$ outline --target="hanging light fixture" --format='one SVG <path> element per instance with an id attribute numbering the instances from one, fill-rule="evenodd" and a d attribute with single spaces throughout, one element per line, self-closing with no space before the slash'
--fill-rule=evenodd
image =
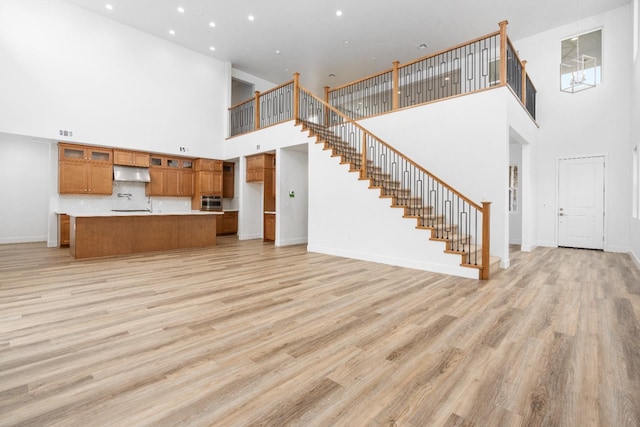
<path id="1" fill-rule="evenodd" d="M 570 40 L 575 41 L 576 51 L 576 57 L 564 62 L 560 64 L 561 84 L 561 91 L 569 93 L 576 93 L 596 86 L 596 58 L 591 56 L 580 53 L 579 37 L 575 37 Z"/>
<path id="2" fill-rule="evenodd" d="M 573 94 L 596 86 L 596 71 L 597 61 L 595 57 L 580 53 L 580 34 L 568 40 L 563 40 L 562 45 L 563 50 L 560 67 L 561 87 L 561 91 Z M 565 47 L 572 49 L 572 42 L 575 42 L 575 57 L 571 58 L 566 57 L 564 53 Z M 580 20 L 579 7 L 579 0 L 576 0 L 576 22 Z"/>

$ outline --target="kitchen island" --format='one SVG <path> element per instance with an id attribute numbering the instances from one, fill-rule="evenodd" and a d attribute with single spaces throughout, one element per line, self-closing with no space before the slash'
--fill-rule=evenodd
<path id="1" fill-rule="evenodd" d="M 70 254 L 77 259 L 82 259 L 180 249 L 210 247 L 216 245 L 216 215 L 222 215 L 222 212 L 187 211 L 183 212 L 110 212 L 97 213 L 68 213 L 70 220 Z"/>

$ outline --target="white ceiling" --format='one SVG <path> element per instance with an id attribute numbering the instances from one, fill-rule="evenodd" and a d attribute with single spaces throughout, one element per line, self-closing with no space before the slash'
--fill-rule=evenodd
<path id="1" fill-rule="evenodd" d="M 509 20 L 508 35 L 514 40 L 629 4 L 631 0 L 504 0 L 389 0 L 384 2 L 368 0 L 241 0 L 232 1 L 212 0 L 65 0 L 68 2 L 222 61 L 228 61 L 237 69 L 278 84 L 292 79 L 293 72 L 300 72 L 303 85 L 317 92 L 324 86 L 334 87 L 390 68 L 395 60 L 406 62 L 498 30 L 498 21 Z M 256 17 L 253 23 L 247 19 L 250 13 Z M 425 50 L 417 48 L 422 43 L 429 45 Z M 113 11 L 104 7 L 108 2 L 113 6 Z M 185 9 L 184 14 L 177 11 L 179 5 Z M 175 35 L 168 34 L 170 29 L 175 30 Z M 338 9 L 343 15 L 335 16 Z M 215 27 L 208 26 L 213 20 Z"/>

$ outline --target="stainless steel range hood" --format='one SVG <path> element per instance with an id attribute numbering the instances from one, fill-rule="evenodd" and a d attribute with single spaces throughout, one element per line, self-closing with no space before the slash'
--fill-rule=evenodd
<path id="1" fill-rule="evenodd" d="M 114 181 L 141 182 L 150 182 L 150 176 L 148 168 L 140 167 L 132 167 L 128 166 L 114 165 L 113 168 L 113 177 Z"/>

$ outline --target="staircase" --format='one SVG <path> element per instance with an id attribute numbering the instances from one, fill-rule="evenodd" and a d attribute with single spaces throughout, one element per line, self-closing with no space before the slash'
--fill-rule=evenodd
<path id="1" fill-rule="evenodd" d="M 354 121 L 303 88 L 299 86 L 299 105 L 296 105 L 296 123 L 320 144 L 343 164 L 349 165 L 349 171 L 359 173 L 359 180 L 369 180 L 369 189 L 379 191 L 379 197 L 389 199 L 391 208 L 401 210 L 403 218 L 415 220 L 417 229 L 429 232 L 429 240 L 443 243 L 443 252 L 460 257 L 460 266 L 478 269 L 478 279 L 489 279 L 491 266 L 497 267 L 499 259 L 488 255 L 490 203 L 476 204 L 363 128 Z"/>

